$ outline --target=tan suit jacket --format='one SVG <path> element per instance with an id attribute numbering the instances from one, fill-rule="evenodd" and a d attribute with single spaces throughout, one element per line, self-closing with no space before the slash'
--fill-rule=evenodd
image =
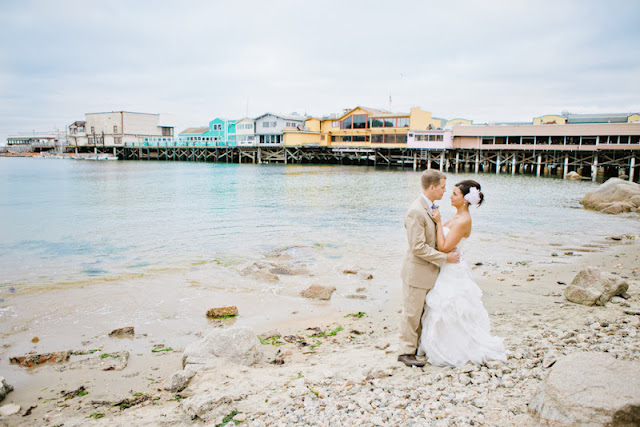
<path id="1" fill-rule="evenodd" d="M 401 277 L 404 285 L 428 290 L 433 288 L 441 266 L 446 262 L 446 254 L 436 250 L 437 245 L 436 234 L 437 229 L 428 205 L 424 197 L 420 196 L 411 205 L 406 215 L 405 224 L 409 246 L 403 262 Z"/>

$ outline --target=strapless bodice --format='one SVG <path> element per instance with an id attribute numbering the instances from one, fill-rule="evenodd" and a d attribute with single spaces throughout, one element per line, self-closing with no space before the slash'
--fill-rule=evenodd
<path id="1" fill-rule="evenodd" d="M 458 252 L 461 252 L 463 249 L 465 242 L 466 244 L 467 238 L 465 237 L 463 237 L 458 243 L 456 246 Z M 448 228 L 450 227 L 443 227 L 445 237 L 445 239 L 450 229 Z"/>

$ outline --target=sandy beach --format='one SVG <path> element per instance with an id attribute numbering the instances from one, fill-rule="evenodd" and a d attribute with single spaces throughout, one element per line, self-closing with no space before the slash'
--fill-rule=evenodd
<path id="1" fill-rule="evenodd" d="M 257 335 L 282 337 L 265 340 L 260 347 L 264 354 L 260 362 L 250 367 L 225 362 L 216 369 L 196 373 L 184 390 L 174 393 L 164 390 L 164 383 L 173 373 L 182 370 L 182 348 L 165 347 L 162 337 L 138 335 L 128 338 L 96 337 L 85 341 L 65 363 L 44 364 L 32 368 L 16 367 L 2 374 L 8 383 L 20 383 L 0 405 L 19 404 L 20 412 L 0 418 L 1 425 L 180 425 L 199 424 L 218 425 L 232 418 L 247 425 L 425 425 L 506 424 L 535 425 L 535 417 L 526 407 L 546 372 L 549 359 L 579 351 L 601 351 L 625 359 L 639 359 L 640 291 L 640 247 L 637 236 L 626 236 L 588 254 L 561 253 L 551 264 L 472 265 L 473 274 L 484 293 L 483 301 L 491 317 L 492 332 L 504 338 L 510 354 L 507 364 L 492 366 L 465 366 L 457 369 L 436 367 L 408 368 L 396 361 L 396 353 L 400 305 L 399 287 L 382 309 L 369 313 L 353 311 L 284 316 L 254 329 Z M 594 266 L 628 279 L 630 299 L 615 298 L 605 307 L 589 307 L 567 302 L 562 292 L 584 266 Z M 211 322 L 211 328 L 227 328 L 234 324 L 234 318 Z M 17 355 L 13 347 L 5 345 L 0 351 L 2 359 Z M 200 330 L 185 338 L 185 342 L 194 342 L 208 330 Z M 75 331 L 61 331 L 62 336 Z"/>

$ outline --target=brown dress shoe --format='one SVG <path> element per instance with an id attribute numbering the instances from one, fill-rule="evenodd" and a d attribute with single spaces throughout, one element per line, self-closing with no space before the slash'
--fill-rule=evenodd
<path id="1" fill-rule="evenodd" d="M 398 361 L 403 363 L 407 366 L 411 367 L 412 366 L 421 367 L 425 366 L 426 362 L 417 359 L 415 355 L 409 354 L 405 354 L 398 357 Z"/>

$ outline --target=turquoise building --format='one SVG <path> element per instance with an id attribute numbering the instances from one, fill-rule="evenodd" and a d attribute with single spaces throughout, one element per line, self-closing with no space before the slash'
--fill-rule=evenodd
<path id="1" fill-rule="evenodd" d="M 219 118 L 214 118 L 209 124 L 208 128 L 204 127 L 196 128 L 190 128 L 185 130 L 179 134 L 179 145 L 184 146 L 200 146 L 204 147 L 219 146 L 237 146 L 236 131 L 236 120 L 226 120 Z"/>
<path id="2" fill-rule="evenodd" d="M 226 120 L 219 118 L 214 118 L 209 124 L 209 130 L 202 135 L 204 138 L 213 143 L 210 145 L 219 146 L 237 146 L 236 133 L 236 120 Z"/>

